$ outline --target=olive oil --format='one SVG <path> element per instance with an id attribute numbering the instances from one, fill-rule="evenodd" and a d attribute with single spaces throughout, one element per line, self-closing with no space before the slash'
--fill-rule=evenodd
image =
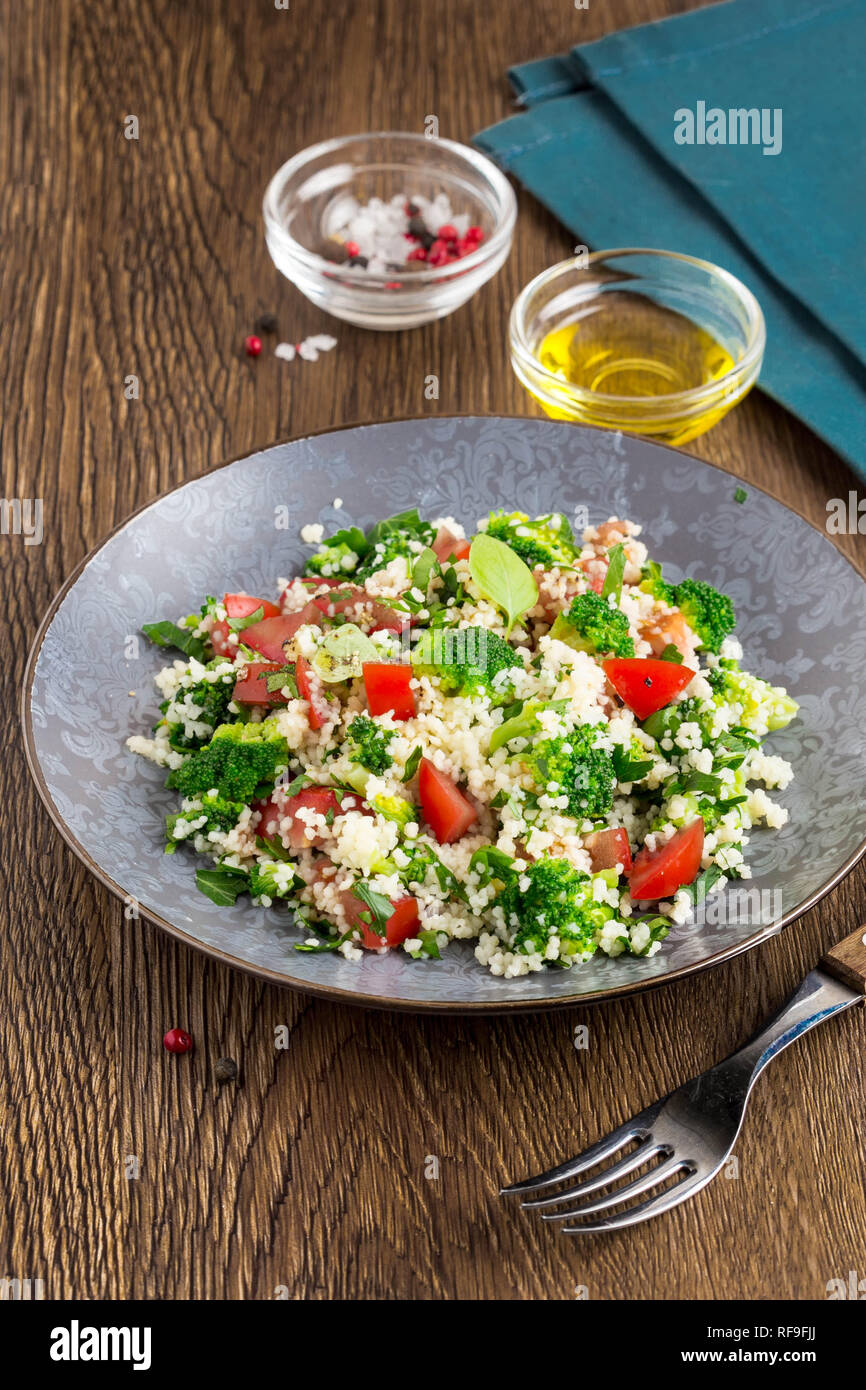
<path id="1" fill-rule="evenodd" d="M 561 391 L 548 380 L 540 402 L 550 416 L 650 435 L 678 445 L 703 432 L 724 415 L 741 393 L 730 393 L 728 381 L 715 392 L 710 389 L 697 402 L 670 400 L 668 407 L 659 399 L 720 382 L 736 365 L 726 348 L 693 320 L 642 295 L 609 290 L 583 307 L 571 320 L 548 333 L 533 352 L 540 365 L 563 382 Z"/>

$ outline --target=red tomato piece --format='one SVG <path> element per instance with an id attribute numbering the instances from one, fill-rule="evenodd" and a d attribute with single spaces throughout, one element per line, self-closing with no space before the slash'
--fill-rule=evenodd
<path id="1" fill-rule="evenodd" d="M 461 560 L 468 557 L 471 543 L 468 539 L 459 539 L 446 527 L 441 525 L 431 546 L 440 564 L 445 565 L 452 557 L 456 560 Z"/>
<path id="2" fill-rule="evenodd" d="M 240 671 L 233 693 L 233 700 L 243 704 L 269 706 L 287 703 L 287 698 L 280 691 L 268 692 L 266 682 L 267 674 L 280 669 L 280 663 L 270 662 L 251 662 Z"/>
<path id="3" fill-rule="evenodd" d="M 635 901 L 656 900 L 670 897 L 680 888 L 693 882 L 699 872 L 704 844 L 704 821 L 699 817 L 678 832 L 662 847 L 653 851 L 644 848 L 636 855 L 629 879 L 629 893 Z"/>
<path id="4" fill-rule="evenodd" d="M 302 809 L 311 810 L 325 817 L 332 813 L 332 820 L 348 811 L 360 809 L 360 798 L 345 794 L 340 800 L 330 787 L 309 787 L 285 800 L 282 814 L 293 816 L 289 834 L 290 847 L 297 851 L 313 847 L 320 847 L 328 842 L 328 837 L 317 830 L 310 831 L 305 820 L 297 817 L 297 812 Z"/>
<path id="5" fill-rule="evenodd" d="M 593 833 L 586 837 L 584 844 L 591 856 L 593 873 L 621 865 L 624 872 L 628 874 L 632 867 L 632 858 L 627 831 L 621 827 L 604 829 Z"/>
<path id="6" fill-rule="evenodd" d="M 287 814 L 285 799 L 273 795 L 269 798 L 251 803 L 251 809 L 260 813 L 261 818 L 256 830 L 256 835 L 265 838 L 272 838 L 279 837 L 280 832 L 279 827 L 280 820 Z"/>
<path id="7" fill-rule="evenodd" d="M 347 581 L 329 578 L 318 580 L 303 580 L 304 585 L 314 590 L 324 584 L 330 589 L 339 589 L 339 596 L 333 599 L 327 594 L 320 594 L 311 600 L 327 618 L 345 614 L 351 621 L 363 614 L 372 618 L 372 632 L 380 629 L 401 632 L 408 621 L 408 615 L 402 615 L 390 606 L 372 598 L 363 588 Z"/>
<path id="8" fill-rule="evenodd" d="M 305 658 L 298 656 L 295 665 L 296 681 L 300 698 L 308 702 L 307 718 L 311 729 L 321 729 L 329 717 L 329 703 L 323 692 L 322 683 L 318 678 L 310 664 Z"/>
<path id="9" fill-rule="evenodd" d="M 216 622 L 211 629 L 211 639 L 216 655 L 233 656 L 237 651 L 236 644 L 228 642 L 229 635 L 231 631 L 228 620 L 248 617 L 262 608 L 262 620 L 280 615 L 280 608 L 270 601 L 243 594 L 225 594 L 224 603 L 228 619 Z"/>
<path id="10" fill-rule="evenodd" d="M 268 660 L 283 664 L 286 660 L 284 648 L 301 626 L 309 624 L 321 626 L 322 613 L 315 603 L 311 602 L 298 612 L 287 616 L 272 616 L 244 630 L 240 635 L 240 640 L 246 645 L 261 653 Z"/>
<path id="11" fill-rule="evenodd" d="M 439 770 L 427 758 L 422 758 L 419 765 L 419 794 L 424 817 L 439 843 L 451 843 L 459 839 L 477 819 L 478 812 L 449 776 Z"/>
<path id="12" fill-rule="evenodd" d="M 405 897 L 392 902 L 394 911 L 385 924 L 384 935 L 379 935 L 361 918 L 371 910 L 349 889 L 341 894 L 341 902 L 350 926 L 361 931 L 362 935 L 361 945 L 368 949 L 378 949 L 397 946 L 414 935 L 419 927 L 419 911 L 415 897 Z"/>
<path id="13" fill-rule="evenodd" d="M 639 720 L 645 720 L 653 713 L 669 704 L 678 693 L 694 678 L 695 671 L 683 665 L 654 658 L 612 658 L 602 663 L 609 681 L 625 704 L 632 710 Z"/>
<path id="14" fill-rule="evenodd" d="M 406 720 L 414 717 L 416 710 L 414 694 L 410 686 L 413 675 L 412 666 L 387 663 L 363 663 L 363 675 L 370 713 L 376 715 L 392 712 L 396 720 Z"/>

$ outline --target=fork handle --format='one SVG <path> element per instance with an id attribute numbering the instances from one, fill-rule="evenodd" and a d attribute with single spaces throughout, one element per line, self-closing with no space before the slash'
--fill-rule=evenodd
<path id="1" fill-rule="evenodd" d="M 820 967 L 809 974 L 785 1005 L 745 1046 L 710 1070 L 716 1084 L 720 1082 L 745 1101 L 755 1081 L 766 1065 L 797 1038 L 832 1016 L 861 1002 L 866 996 L 866 948 L 864 926 L 834 946 L 823 958 Z"/>
<path id="2" fill-rule="evenodd" d="M 821 963 L 823 969 L 860 994 L 866 996 L 866 924 L 861 926 L 833 947 L 823 956 Z"/>

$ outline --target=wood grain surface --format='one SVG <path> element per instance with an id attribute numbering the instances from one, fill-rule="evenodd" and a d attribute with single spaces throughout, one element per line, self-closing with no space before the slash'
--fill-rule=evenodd
<path id="1" fill-rule="evenodd" d="M 570 1153 L 740 1044 L 830 946 L 864 920 L 866 874 L 862 866 L 820 906 L 761 950 L 686 982 L 596 1011 L 475 1021 L 393 1016 L 339 1007 L 261 985 L 174 944 L 145 922 L 126 922 L 121 906 L 86 873 L 53 830 L 25 771 L 16 710 L 26 651 L 53 594 L 78 560 L 133 508 L 217 463 L 314 428 L 437 411 L 535 413 L 510 371 L 505 347 L 508 306 L 526 280 L 567 252 L 571 237 L 523 193 L 514 250 L 501 274 L 453 317 L 411 333 L 376 335 L 328 320 L 276 274 L 264 247 L 259 204 L 268 177 L 290 153 L 321 137 L 373 128 L 419 129 L 436 113 L 442 135 L 462 139 L 508 113 L 507 65 L 688 6 L 663 0 L 594 0 L 581 12 L 567 0 L 292 2 L 282 11 L 269 0 L 25 0 L 0 10 L 0 431 L 4 496 L 44 499 L 44 543 L 0 537 L 3 639 L 0 791 L 3 897 L 0 973 L 0 1277 L 42 1278 L 46 1297 L 456 1299 L 611 1299 L 824 1298 L 828 1279 L 866 1276 L 864 1135 L 866 1012 L 857 1009 L 784 1053 L 761 1082 L 737 1150 L 739 1176 L 719 1179 L 692 1202 L 644 1228 L 569 1242 L 497 1198 L 495 1189 Z M 824 522 L 828 497 L 846 497 L 856 480 L 830 450 L 762 394 L 756 393 L 692 449 Z M 245 359 L 241 346 L 257 312 L 276 309 L 285 338 L 334 330 L 339 347 L 315 364 Z M 190 1058 L 168 1056 L 160 1040 L 170 1025 L 188 1026 L 197 1043 Z M 212 1067 L 225 1054 L 239 1061 L 240 1082 L 216 1087 Z M 843 551 L 864 566 L 863 538 L 841 537 Z M 440 400 L 425 400 L 424 376 L 440 376 Z M 124 139 L 123 119 L 139 116 L 139 140 Z M 140 399 L 124 399 L 124 378 L 139 376 Z M 589 1050 L 573 1047 L 579 1022 L 589 1025 Z"/>

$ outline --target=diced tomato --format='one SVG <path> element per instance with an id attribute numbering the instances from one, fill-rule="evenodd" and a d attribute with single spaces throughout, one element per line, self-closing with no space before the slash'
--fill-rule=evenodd
<path id="1" fill-rule="evenodd" d="M 236 643 L 229 644 L 228 638 L 231 631 L 228 620 L 248 617 L 261 607 L 263 620 L 280 615 L 280 608 L 270 601 L 243 594 L 225 594 L 224 603 L 228 619 L 216 622 L 211 629 L 211 640 L 217 655 L 232 655 L 236 653 Z"/>
<path id="2" fill-rule="evenodd" d="M 268 660 L 283 664 L 286 659 L 284 648 L 302 625 L 322 625 L 322 613 L 313 601 L 296 613 L 286 616 L 272 616 L 243 630 L 239 638 L 244 644 L 259 652 Z"/>
<path id="3" fill-rule="evenodd" d="M 419 765 L 419 794 L 424 817 L 439 843 L 450 843 L 459 839 L 477 819 L 478 812 L 449 776 L 439 770 L 427 758 L 422 758 Z"/>
<path id="4" fill-rule="evenodd" d="M 378 949 L 397 946 L 414 935 L 419 925 L 419 913 L 417 901 L 413 896 L 392 900 L 393 912 L 385 924 L 384 935 L 379 935 L 361 918 L 371 910 L 349 889 L 341 894 L 341 902 L 349 925 L 361 931 L 362 935 L 361 945 L 368 949 Z"/>
<path id="5" fill-rule="evenodd" d="M 297 812 L 302 809 L 312 810 L 326 817 L 331 813 L 332 820 L 350 810 L 360 810 L 360 798 L 347 794 L 339 798 L 333 789 L 325 787 L 310 787 L 299 792 L 285 801 L 282 816 L 290 814 L 293 818 L 289 833 L 290 847 L 295 850 L 321 846 L 327 843 L 328 838 L 317 831 L 310 831 L 304 819 L 297 818 Z"/>
<path id="6" fill-rule="evenodd" d="M 303 580 L 304 584 L 312 589 L 326 585 L 330 589 L 338 588 L 340 595 L 332 600 L 326 593 L 312 599 L 312 603 L 326 616 L 346 615 L 351 619 L 361 615 L 360 609 L 372 619 L 371 631 L 384 630 L 399 632 L 407 625 L 409 615 L 403 615 L 391 607 L 371 597 L 362 587 L 340 580 L 328 578 L 315 581 Z"/>
<path id="7" fill-rule="evenodd" d="M 641 721 L 647 719 L 651 714 L 667 705 L 695 676 L 695 671 L 678 663 L 652 658 L 612 658 L 602 663 L 606 675 L 619 696 Z"/>
<path id="8" fill-rule="evenodd" d="M 637 901 L 668 899 L 680 888 L 693 882 L 699 872 L 704 844 L 704 821 L 699 817 L 678 832 L 662 847 L 653 851 L 644 848 L 636 855 L 629 879 L 629 895 Z"/>
<path id="9" fill-rule="evenodd" d="M 311 729 L 321 729 L 329 716 L 329 704 L 323 692 L 322 683 L 318 678 L 307 660 L 299 655 L 295 664 L 296 681 L 300 698 L 306 700 L 308 704 L 307 718 Z"/>
<path id="10" fill-rule="evenodd" d="M 412 666 L 386 663 L 363 663 L 363 675 L 370 713 L 376 715 L 392 712 L 396 720 L 406 720 L 414 717 L 416 710 L 414 694 L 410 686 L 413 675 Z"/>
<path id="11" fill-rule="evenodd" d="M 256 830 L 256 835 L 265 838 L 279 837 L 279 821 L 287 814 L 285 798 L 277 799 L 275 794 L 269 798 L 251 803 L 251 809 L 260 813 L 261 818 Z"/>
<path id="12" fill-rule="evenodd" d="M 281 663 L 269 662 L 251 662 L 241 670 L 235 686 L 232 699 L 239 703 L 254 705 L 270 706 L 287 703 L 287 698 L 280 691 L 268 692 L 266 681 L 267 674 L 280 669 Z"/>
<path id="13" fill-rule="evenodd" d="M 452 558 L 456 560 L 461 560 L 468 557 L 471 543 L 468 539 L 457 539 L 447 527 L 440 526 L 431 547 L 440 563 L 444 565 Z"/>
<path id="14" fill-rule="evenodd" d="M 602 591 L 607 573 L 608 563 L 607 559 L 603 557 L 591 557 L 584 560 L 579 561 L 579 567 L 585 574 L 591 589 L 600 595 Z"/>
<path id="15" fill-rule="evenodd" d="M 632 858 L 627 831 L 621 827 L 604 829 L 593 833 L 586 837 L 584 843 L 591 857 L 593 872 L 614 868 L 619 864 L 627 875 L 632 867 Z"/>

